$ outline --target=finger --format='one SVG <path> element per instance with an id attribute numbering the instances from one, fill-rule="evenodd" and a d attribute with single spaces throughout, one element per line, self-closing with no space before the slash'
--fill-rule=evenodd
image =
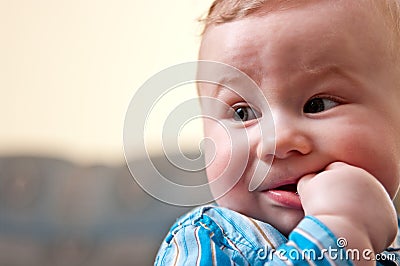
<path id="1" fill-rule="evenodd" d="M 332 163 L 331 163 L 324 169 L 327 170 L 332 170 L 344 167 L 349 166 L 349 165 L 343 162 L 337 161 Z"/>
<path id="2" fill-rule="evenodd" d="M 316 176 L 316 174 L 308 174 L 302 177 L 301 177 L 297 185 L 297 191 L 299 194 L 300 196 L 305 190 L 305 189 L 312 178 Z"/>

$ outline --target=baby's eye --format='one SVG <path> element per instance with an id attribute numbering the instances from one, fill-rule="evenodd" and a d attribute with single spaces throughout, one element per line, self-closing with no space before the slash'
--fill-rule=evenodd
<path id="1" fill-rule="evenodd" d="M 303 112 L 306 113 L 317 113 L 325 111 L 334 107 L 340 104 L 339 102 L 333 99 L 328 98 L 316 97 L 317 98 L 313 98 L 308 101 L 303 108 Z"/>
<path id="2" fill-rule="evenodd" d="M 236 121 L 244 121 L 242 122 L 253 120 L 259 118 L 260 116 L 258 112 L 249 106 L 237 106 L 232 108 L 234 109 L 234 114 L 233 119 Z"/>

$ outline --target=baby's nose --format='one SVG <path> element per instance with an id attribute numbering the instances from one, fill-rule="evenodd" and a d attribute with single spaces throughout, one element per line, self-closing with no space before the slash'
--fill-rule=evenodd
<path id="1" fill-rule="evenodd" d="M 282 117 L 274 116 L 274 123 L 275 133 L 272 137 L 271 134 L 266 134 L 261 137 L 261 141 L 257 148 L 257 155 L 260 159 L 264 159 L 268 156 L 273 156 L 279 159 L 284 159 L 294 154 L 300 154 L 304 155 L 310 153 L 312 149 L 312 143 L 307 131 L 306 127 L 300 123 L 297 123 L 296 119 L 291 119 L 288 117 Z"/>

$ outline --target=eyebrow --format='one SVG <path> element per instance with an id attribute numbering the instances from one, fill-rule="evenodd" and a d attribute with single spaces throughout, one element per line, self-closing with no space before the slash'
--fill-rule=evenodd
<path id="1" fill-rule="evenodd" d="M 331 75 L 337 75 L 345 78 L 349 81 L 354 84 L 359 84 L 357 80 L 354 76 L 350 75 L 341 67 L 337 64 L 329 64 L 318 66 L 313 67 L 303 64 L 302 64 L 300 68 L 313 77 L 318 78 L 322 78 Z M 213 90 L 211 96 L 215 98 L 221 98 L 221 95 L 226 92 L 236 94 L 240 97 L 242 97 L 239 91 L 234 90 L 237 85 L 239 80 L 244 80 L 237 76 L 224 76 L 213 84 L 217 88 Z M 259 86 L 256 81 L 253 80 L 253 86 Z M 230 85 L 235 84 L 235 87 Z"/>
<path id="2" fill-rule="evenodd" d="M 245 79 L 243 76 L 233 75 L 222 76 L 216 83 L 213 84 L 216 86 L 216 90 L 213 91 L 212 96 L 216 98 L 220 97 L 222 93 L 227 92 L 234 94 L 236 94 L 240 97 L 242 97 L 241 93 L 242 92 L 236 88 L 249 88 L 253 87 L 255 88 L 259 88 L 259 86 L 255 80 L 248 76 Z"/>
<path id="3" fill-rule="evenodd" d="M 342 77 L 352 84 L 359 87 L 362 83 L 353 75 L 337 64 L 326 64 L 328 65 L 319 66 L 312 68 L 305 65 L 303 69 L 309 74 L 314 77 L 319 78 L 325 77 L 327 76 L 334 75 Z"/>
<path id="4" fill-rule="evenodd" d="M 337 64 L 330 64 L 321 66 L 311 67 L 304 64 L 302 64 L 301 67 L 301 69 L 305 71 L 306 73 L 311 74 L 317 76 L 323 76 L 331 74 L 337 74 L 343 76 L 349 76 L 342 70 L 344 69 L 340 68 Z"/>
<path id="5" fill-rule="evenodd" d="M 210 96 L 216 98 L 220 96 L 221 90 L 230 90 L 230 91 L 234 90 L 229 88 L 231 87 L 226 84 L 231 84 L 235 82 L 235 80 L 236 80 L 240 79 L 236 76 L 228 75 L 224 75 L 219 78 L 215 80 L 210 80 L 198 78 L 197 77 L 198 89 L 200 89 L 201 84 L 205 83 L 206 84 L 210 86 L 216 87 L 216 89 L 213 89 Z"/>
<path id="6" fill-rule="evenodd" d="M 217 99 L 224 98 L 220 96 L 225 92 L 232 93 L 236 93 L 233 90 L 225 86 L 218 84 L 217 85 L 217 89 L 215 90 L 215 94 L 214 96 L 214 91 L 212 97 L 216 98 Z"/>

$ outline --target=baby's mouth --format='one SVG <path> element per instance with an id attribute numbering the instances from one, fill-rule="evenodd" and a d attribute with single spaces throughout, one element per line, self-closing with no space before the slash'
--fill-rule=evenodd
<path id="1" fill-rule="evenodd" d="M 284 185 L 274 188 L 274 190 L 279 190 L 284 191 L 293 192 L 298 195 L 297 188 L 297 184 L 293 183 L 294 184 L 288 184 Z"/>
<path id="2" fill-rule="evenodd" d="M 290 183 L 292 184 L 287 184 L 275 187 L 265 191 L 265 195 L 266 195 L 274 202 L 278 205 L 284 207 L 292 208 L 293 209 L 302 210 L 301 200 L 299 195 L 297 191 L 297 183 Z"/>

